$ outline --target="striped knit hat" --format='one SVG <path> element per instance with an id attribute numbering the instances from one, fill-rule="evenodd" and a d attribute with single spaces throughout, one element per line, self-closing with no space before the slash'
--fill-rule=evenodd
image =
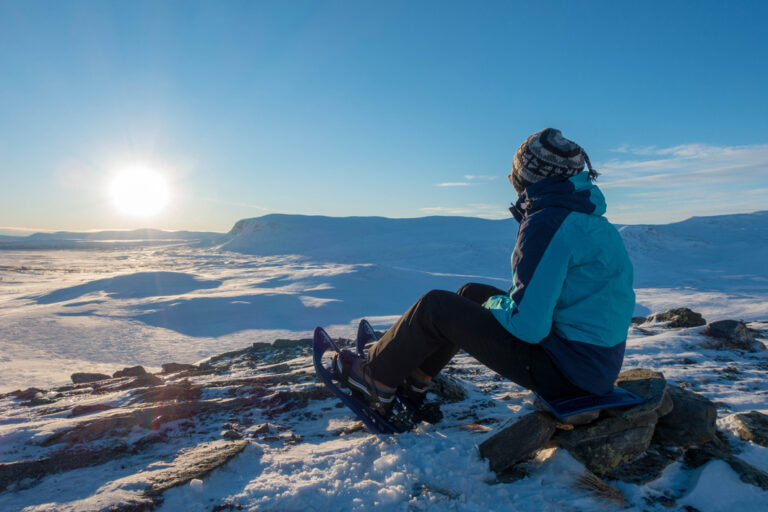
<path id="1" fill-rule="evenodd" d="M 589 172 L 589 178 L 594 181 L 599 174 L 592 167 L 586 152 L 577 144 L 563 137 L 559 129 L 547 128 L 532 135 L 520 146 L 515 155 L 510 180 L 518 193 L 521 194 L 526 187 L 545 178 L 556 176 L 568 178 L 577 174 L 583 170 L 586 162 Z"/>

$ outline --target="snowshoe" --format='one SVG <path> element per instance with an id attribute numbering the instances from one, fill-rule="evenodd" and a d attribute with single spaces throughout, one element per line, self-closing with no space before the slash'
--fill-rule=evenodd
<path id="1" fill-rule="evenodd" d="M 425 403 L 427 384 L 409 375 L 404 383 L 399 386 L 397 390 L 397 395 L 400 400 L 411 413 L 415 422 L 419 423 L 425 421 L 432 424 L 436 423 L 442 419 L 442 414 L 438 404 L 434 403 Z M 357 333 L 356 344 L 357 353 L 361 357 L 367 357 L 367 348 L 374 342 L 378 340 L 378 336 L 375 331 L 367 320 L 362 319 L 359 324 Z"/>
<path id="2" fill-rule="evenodd" d="M 337 384 L 344 385 L 339 374 L 338 365 L 334 363 L 329 369 L 324 366 L 322 360 L 324 353 L 330 350 L 334 352 L 337 360 L 349 357 L 339 355 L 343 352 L 339 348 L 321 327 L 317 327 L 314 332 L 313 347 L 313 360 L 317 376 L 364 424 L 369 431 L 376 434 L 388 434 L 401 433 L 411 429 L 417 424 L 401 401 L 396 396 L 389 414 L 385 417 L 369 406 L 367 400 L 359 393 L 357 389 L 348 391 L 339 387 Z"/>

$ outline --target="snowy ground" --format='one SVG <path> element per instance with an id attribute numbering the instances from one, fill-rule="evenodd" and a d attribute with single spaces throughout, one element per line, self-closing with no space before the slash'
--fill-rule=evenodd
<path id="1" fill-rule="evenodd" d="M 432 288 L 455 289 L 468 280 L 508 287 L 508 258 L 517 225 L 510 221 L 405 220 L 390 224 L 383 219 L 363 237 L 370 221 L 271 216 L 246 222 L 214 245 L 171 241 L 87 245 L 46 241 L 56 251 L 32 245 L 0 253 L 0 392 L 31 386 L 46 388 L 66 383 L 73 371 L 112 371 L 139 363 L 151 370 L 168 361 L 193 362 L 211 355 L 248 346 L 257 341 L 307 337 L 316 325 L 325 325 L 333 336 L 351 336 L 357 319 L 366 317 L 382 329 L 424 292 Z M 574 488 L 582 466 L 561 450 L 540 458 L 526 479 L 510 484 L 487 485 L 492 476 L 473 448 L 482 435 L 464 430 L 459 411 L 450 411 L 446 422 L 392 438 L 378 438 L 361 432 L 329 439 L 321 434 L 352 421 L 346 412 L 319 400 L 309 412 L 321 418 L 293 426 L 305 441 L 291 447 L 253 441 L 242 454 L 199 484 L 168 490 L 162 510 L 206 510 L 225 501 L 251 510 L 354 510 L 377 504 L 383 510 L 422 510 L 431 507 L 453 510 L 590 510 L 616 507 Z M 690 307 L 710 321 L 728 318 L 745 319 L 755 328 L 768 328 L 768 296 L 768 212 L 747 215 L 703 218 L 665 226 L 626 226 L 621 229 L 636 268 L 637 314 L 642 315 L 675 307 Z M 733 438 L 731 414 L 752 410 L 768 413 L 768 353 L 744 354 L 701 349 L 698 329 L 659 330 L 630 330 L 625 368 L 642 366 L 662 371 L 671 382 L 683 383 L 719 404 L 719 425 L 742 451 L 741 458 L 768 472 L 768 449 Z M 643 499 L 662 493 L 699 510 L 753 509 L 768 508 L 768 494 L 741 482 L 724 462 L 714 461 L 692 472 L 673 463 L 659 480 L 645 486 L 618 484 L 633 509 L 664 509 L 660 504 Z M 114 483 L 137 470 L 118 461 L 49 478 L 30 490 L 0 494 L 0 510 L 98 510 L 131 485 Z M 497 403 L 484 414 L 499 419 L 528 410 L 530 398 L 512 383 L 500 382 L 465 358 L 456 363 L 467 372 L 478 370 L 471 382 L 478 394 L 488 393 Z M 18 435 L 51 427 L 4 405 L 0 409 L 0 445 L 4 462 L 12 459 Z M 151 453 L 130 463 L 151 467 L 169 455 Z M 301 251 L 301 230 L 317 237 Z"/>

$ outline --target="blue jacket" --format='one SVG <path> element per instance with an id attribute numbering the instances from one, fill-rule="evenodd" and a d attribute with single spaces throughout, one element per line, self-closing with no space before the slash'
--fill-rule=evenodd
<path id="1" fill-rule="evenodd" d="M 603 194 L 589 179 L 586 171 L 570 178 L 548 178 L 528 186 L 511 210 L 520 224 L 515 249 L 512 256 L 513 282 L 509 295 L 492 296 L 485 305 L 511 334 L 527 343 L 540 343 L 556 365 L 572 383 L 590 393 L 603 394 L 610 391 L 621 367 L 627 334 L 634 308 L 633 269 L 618 231 L 603 216 L 606 206 Z"/>

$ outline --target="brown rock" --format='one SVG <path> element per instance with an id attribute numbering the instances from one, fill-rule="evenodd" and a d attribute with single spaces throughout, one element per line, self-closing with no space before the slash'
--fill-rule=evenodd
<path id="1" fill-rule="evenodd" d="M 723 320 L 708 324 L 702 333 L 709 337 L 710 341 L 706 345 L 710 348 L 743 350 L 753 352 L 765 350 L 765 345 L 755 339 L 752 332 L 745 322 L 733 320 Z"/>
<path id="2" fill-rule="evenodd" d="M 662 445 L 687 447 L 708 442 L 714 438 L 716 431 L 715 423 L 717 415 L 716 405 L 708 399 L 698 394 L 670 384 L 667 389 L 674 405 L 670 413 L 659 419 L 654 435 L 654 441 Z"/>
<path id="3" fill-rule="evenodd" d="M 239 453 L 248 445 L 248 441 L 215 441 L 208 443 L 201 444 L 183 452 L 173 460 L 167 468 L 160 469 L 146 473 L 148 486 L 144 491 L 144 496 L 155 497 L 160 495 L 166 490 L 176 486 L 184 484 L 195 478 L 201 478 L 226 462 Z"/>
<path id="4" fill-rule="evenodd" d="M 89 383 L 108 379 L 112 378 L 108 375 L 99 373 L 75 373 L 71 375 L 71 379 L 74 384 Z"/>
<path id="5" fill-rule="evenodd" d="M 428 392 L 434 393 L 445 401 L 452 402 L 462 401 L 468 397 L 468 393 L 466 387 L 459 379 L 450 376 L 440 372 L 436 377 L 432 379 L 428 385 Z"/>
<path id="6" fill-rule="evenodd" d="M 17 390 L 8 394 L 20 400 L 31 400 L 36 397 L 40 393 L 44 393 L 44 390 L 35 387 L 31 387 L 24 390 Z"/>
<path id="7" fill-rule="evenodd" d="M 667 322 L 669 328 L 674 328 L 695 327 L 705 325 L 706 323 L 705 319 L 698 313 L 693 311 L 688 308 L 679 308 L 651 315 L 648 320 L 656 322 Z"/>
<path id="8" fill-rule="evenodd" d="M 122 368 L 124 369 L 117 371 L 113 374 L 113 378 L 130 377 L 134 377 L 141 376 L 147 374 L 146 370 L 142 366 L 138 366 Z"/>
<path id="9" fill-rule="evenodd" d="M 578 460 L 585 464 L 588 469 L 601 476 L 606 474 L 618 466 L 636 458 L 645 452 L 649 447 L 657 419 L 657 412 L 653 410 L 639 416 L 634 416 L 630 419 L 620 416 L 602 418 L 588 425 L 577 426 L 570 430 L 558 430 L 551 439 L 558 445 L 566 449 Z"/>
<path id="10" fill-rule="evenodd" d="M 663 374 L 648 369 L 638 368 L 621 372 L 616 380 L 615 385 L 636 394 L 644 399 L 644 403 L 633 407 L 612 409 L 607 410 L 606 414 L 612 416 L 620 416 L 629 420 L 644 415 L 649 412 L 655 412 L 658 418 L 667 414 L 672 410 L 672 403 L 666 392 L 667 385 Z"/>
<path id="11" fill-rule="evenodd" d="M 508 421 L 501 425 L 494 434 L 480 444 L 479 449 L 481 456 L 489 460 L 490 469 L 494 471 L 499 472 L 529 457 L 541 448 L 545 446 L 555 431 L 555 421 L 550 414 L 537 411 Z"/>
<path id="12" fill-rule="evenodd" d="M 154 375 L 147 373 L 140 375 L 114 389 L 129 389 L 141 387 L 147 387 L 160 385 L 164 383 L 163 379 Z"/>
<path id="13" fill-rule="evenodd" d="M 736 418 L 739 424 L 738 433 L 739 437 L 745 440 L 751 441 L 762 446 L 768 447 L 768 416 L 755 410 L 748 413 L 737 414 Z"/>
<path id="14" fill-rule="evenodd" d="M 186 364 L 180 363 L 173 362 L 167 363 L 161 365 L 162 370 L 162 374 L 166 374 L 175 373 L 183 371 L 193 371 L 198 370 L 198 366 L 191 364 Z"/>

